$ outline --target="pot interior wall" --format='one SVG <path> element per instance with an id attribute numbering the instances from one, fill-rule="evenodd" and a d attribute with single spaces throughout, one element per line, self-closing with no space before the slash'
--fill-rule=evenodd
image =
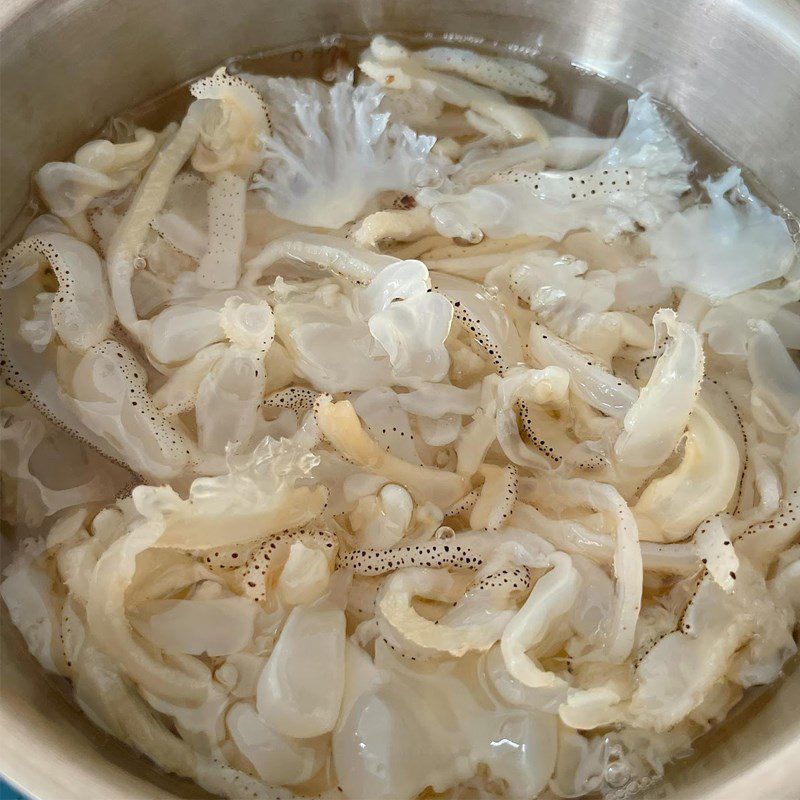
<path id="1" fill-rule="evenodd" d="M 26 203 L 31 172 L 45 161 L 67 157 L 111 116 L 219 64 L 228 56 L 272 49 L 335 33 L 365 34 L 377 32 L 456 34 L 518 44 L 561 56 L 627 84 L 652 90 L 724 149 L 735 160 L 751 168 L 767 191 L 797 214 L 800 205 L 800 4 L 768 0 L 672 0 L 431 0 L 424 2 L 409 0 L 167 0 L 7 0 L 0 9 L 2 180 L 0 191 L 0 232 L 14 234 L 13 221 Z M 3 611 L 1 729 L 4 734 L 0 770 L 42 800 L 94 797 L 124 800 L 203 796 L 196 787 L 157 772 L 151 765 L 94 728 L 64 697 L 62 688 L 44 677 Z M 776 689 L 764 694 L 701 748 L 702 756 L 677 765 L 650 797 L 684 798 L 796 797 L 788 781 L 800 758 L 800 672 L 796 671 Z"/>

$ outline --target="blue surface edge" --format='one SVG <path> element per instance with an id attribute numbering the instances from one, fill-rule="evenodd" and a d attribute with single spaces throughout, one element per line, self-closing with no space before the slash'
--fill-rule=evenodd
<path id="1" fill-rule="evenodd" d="M 28 798 L 10 785 L 1 779 L 0 780 L 0 800 L 28 800 Z"/>

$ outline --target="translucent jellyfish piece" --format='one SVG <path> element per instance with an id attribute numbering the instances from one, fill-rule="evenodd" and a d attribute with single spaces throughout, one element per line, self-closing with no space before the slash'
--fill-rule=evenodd
<path id="1" fill-rule="evenodd" d="M 353 407 L 366 426 L 370 434 L 389 454 L 415 465 L 421 464 L 414 442 L 414 437 L 408 415 L 402 407 L 399 395 L 390 389 L 372 389 L 360 395 L 353 400 Z"/>
<path id="2" fill-rule="evenodd" d="M 145 518 L 158 524 L 161 534 L 153 546 L 169 548 L 203 550 L 263 539 L 273 533 L 301 526 L 318 516 L 324 507 L 327 495 L 324 486 L 297 486 L 298 481 L 308 476 L 319 460 L 299 443 L 288 440 L 277 441 L 267 437 L 246 455 L 229 457 L 228 472 L 218 476 L 195 479 L 191 484 L 188 499 L 184 500 L 170 487 L 139 486 L 133 490 L 132 497 L 137 511 Z"/>
<path id="3" fill-rule="evenodd" d="M 32 317 L 23 321 L 20 326 L 20 335 L 30 346 L 35 353 L 43 352 L 52 339 L 54 333 L 52 317 L 52 306 L 57 294 L 50 292 L 43 292 L 36 295 Z"/>
<path id="4" fill-rule="evenodd" d="M 257 90 L 239 76 L 228 75 L 224 67 L 210 76 L 191 85 L 190 90 L 195 97 L 216 101 L 215 113 L 206 115 L 192 160 L 193 167 L 210 178 L 212 182 L 207 194 L 208 218 L 206 248 L 201 258 L 196 276 L 198 285 L 210 288 L 233 288 L 238 282 L 246 236 L 246 222 L 245 218 L 247 182 L 264 157 L 259 139 L 272 130 L 267 108 Z"/>
<path id="5" fill-rule="evenodd" d="M 324 762 L 325 746 L 324 741 L 312 740 L 299 740 L 284 736 L 272 728 L 250 703 L 242 702 L 233 706 L 227 714 L 226 723 L 236 746 L 252 765 L 261 779 L 267 784 L 292 785 L 304 783 L 320 770 Z"/>
<path id="6" fill-rule="evenodd" d="M 296 606 L 291 612 L 258 682 L 257 697 L 258 713 L 278 732 L 291 737 L 306 739 L 319 736 L 332 730 L 338 718 L 344 689 L 345 653 L 345 613 L 325 597 L 311 606 Z"/>
<path id="7" fill-rule="evenodd" d="M 731 535 L 726 528 L 725 522 L 721 517 L 715 516 L 701 524 L 694 534 L 694 541 L 698 554 L 709 574 L 723 590 L 729 593 L 734 590 L 734 577 L 739 566 L 739 560 L 735 550 L 731 543 Z"/>
<path id="8" fill-rule="evenodd" d="M 713 300 L 721 300 L 786 274 L 796 257 L 796 248 L 785 222 L 749 192 L 742 182 L 740 169 L 732 167 L 716 181 L 710 179 L 702 183 L 711 202 L 706 205 L 695 205 L 669 218 L 661 228 L 648 233 L 646 237 L 662 282 L 683 287 Z M 729 201 L 724 195 L 732 191 L 738 193 L 739 203 Z"/>
<path id="9" fill-rule="evenodd" d="M 163 770 L 190 778 L 211 792 L 225 794 L 243 791 L 256 798 L 266 797 L 289 800 L 288 795 L 276 794 L 250 775 L 235 769 L 193 749 L 189 743 L 167 729 L 148 704 L 126 679 L 123 672 L 112 658 L 92 647 L 88 647 L 84 649 L 76 682 L 76 696 L 78 704 L 87 716 L 104 730 L 142 752 Z"/>
<path id="10" fill-rule="evenodd" d="M 224 343 L 213 344 L 198 351 L 191 359 L 174 370 L 167 379 L 153 395 L 153 401 L 165 417 L 173 417 L 191 410 L 196 403 L 200 385 L 204 379 L 225 353 L 227 349 Z"/>
<path id="11" fill-rule="evenodd" d="M 622 463 L 637 467 L 654 467 L 663 462 L 674 450 L 687 425 L 702 383 L 705 362 L 701 340 L 693 326 L 679 321 L 671 309 L 660 309 L 653 317 L 657 345 L 666 338 L 666 344 L 655 365 L 647 385 L 640 390 L 639 396 L 623 418 L 623 430 L 614 445 L 615 454 Z"/>
<path id="12" fill-rule="evenodd" d="M 655 479 L 649 483 L 632 509 L 640 523 L 640 537 L 648 541 L 671 542 L 686 538 L 705 518 L 725 509 L 736 491 L 740 463 L 738 450 L 732 438 L 702 404 L 697 403 L 689 421 L 683 457 L 677 468 L 667 476 Z"/>
<path id="13" fill-rule="evenodd" d="M 148 391 L 146 371 L 127 348 L 112 339 L 89 348 L 83 356 L 73 356 L 63 349 L 59 351 L 59 382 L 63 389 L 65 399 L 75 414 L 85 425 L 108 443 L 119 461 L 128 465 L 135 471 L 159 480 L 175 477 L 187 466 L 191 451 L 191 445 L 183 432 L 157 409 Z"/>
<path id="14" fill-rule="evenodd" d="M 793 281 L 775 289 L 754 289 L 734 295 L 716 304 L 709 309 L 698 326 L 699 332 L 707 335 L 709 345 L 717 352 L 724 355 L 745 356 L 747 341 L 752 333 L 748 324 L 750 320 L 763 320 L 770 323 L 776 330 L 785 346 L 790 349 L 800 349 L 800 317 L 792 309 L 792 304 L 800 301 L 800 281 Z"/>
<path id="15" fill-rule="evenodd" d="M 208 193 L 208 221 L 207 248 L 200 260 L 196 276 L 198 285 L 214 289 L 232 289 L 238 281 L 246 238 L 245 215 L 247 185 L 245 180 L 237 174 L 225 170 L 216 175 Z"/>
<path id="16" fill-rule="evenodd" d="M 416 56 L 424 66 L 430 69 L 454 73 L 475 82 L 513 96 L 530 98 L 550 104 L 554 98 L 553 91 L 541 85 L 547 78 L 547 73 L 532 63 L 502 56 L 488 56 L 465 49 L 450 47 L 435 47 L 417 52 Z"/>
<path id="17" fill-rule="evenodd" d="M 532 506 L 518 501 L 510 520 L 511 525 L 533 530 L 557 548 L 571 554 L 575 553 L 605 564 L 611 564 L 616 547 L 615 538 L 606 533 L 593 530 L 577 522 L 548 518 Z M 644 570 L 669 574 L 688 575 L 696 573 L 700 567 L 700 558 L 693 543 L 662 544 L 644 541 L 640 545 Z"/>
<path id="18" fill-rule="evenodd" d="M 164 240 L 177 250 L 197 261 L 204 255 L 207 246 L 208 202 L 209 183 L 200 176 L 193 173 L 180 173 L 171 184 L 161 209 L 153 218 L 151 226 Z"/>
<path id="19" fill-rule="evenodd" d="M 553 568 L 538 580 L 522 608 L 504 629 L 501 639 L 501 650 L 506 667 L 511 675 L 526 686 L 534 688 L 560 687 L 564 685 L 563 679 L 539 666 L 528 652 L 543 640 L 556 619 L 563 614 L 567 613 L 576 599 L 580 583 L 580 576 L 565 553 L 554 553 L 549 556 Z"/>
<path id="20" fill-rule="evenodd" d="M 7 251 L 0 263 L 0 287 L 4 290 L 4 304 L 13 307 L 19 292 L 14 291 L 21 284 L 38 275 L 43 261 L 54 272 L 60 286 L 50 306 L 53 330 L 68 348 L 79 351 L 98 343 L 107 337 L 114 319 L 113 310 L 105 285 L 102 266 L 99 258 L 92 248 L 73 238 L 59 233 L 45 233 L 22 241 Z M 3 319 L 4 325 L 13 324 L 13 318 Z M 9 290 L 14 293 L 10 297 L 6 294 Z"/>
<path id="21" fill-rule="evenodd" d="M 753 385 L 750 396 L 752 411 L 756 420 L 765 430 L 778 433 L 787 433 L 793 429 L 795 415 L 800 409 L 800 371 L 781 341 L 774 327 L 761 319 L 750 323 L 752 333 L 747 343 L 747 361 L 748 371 Z"/>
<path id="22" fill-rule="evenodd" d="M 779 553 L 794 542 L 800 532 L 800 489 L 796 485 L 780 503 L 774 514 L 763 520 L 750 525 L 735 537 L 736 545 L 740 553 L 748 558 L 753 564 L 766 570 Z"/>
<path id="23" fill-rule="evenodd" d="M 520 145 L 500 148 L 496 145 L 487 147 L 484 143 L 478 143 L 466 151 L 459 160 L 457 170 L 451 178 L 455 184 L 465 187 L 484 183 L 493 175 L 515 167 L 530 170 L 535 165 L 539 168 L 547 166 L 568 170 L 583 167 L 606 153 L 616 140 L 603 137 L 569 136 L 552 136 L 547 143 L 535 141 Z"/>
<path id="24" fill-rule="evenodd" d="M 277 593 L 282 603 L 289 606 L 312 603 L 320 598 L 329 587 L 332 559 L 320 549 L 305 546 L 302 541 L 296 541 L 291 545 L 288 557 L 284 565 L 277 583 Z"/>
<path id="25" fill-rule="evenodd" d="M 523 361 L 521 344 L 517 332 L 503 306 L 488 295 L 484 288 L 471 281 L 455 276 L 432 273 L 431 284 L 435 291 L 445 296 L 453 304 L 453 316 L 464 329 L 467 337 L 501 375 L 505 370 Z"/>
<path id="26" fill-rule="evenodd" d="M 205 454 L 223 456 L 228 446 L 232 447 L 234 452 L 245 448 L 253 435 L 259 418 L 266 377 L 264 366 L 264 356 L 263 351 L 231 345 L 199 384 L 195 407 L 199 447 Z"/>
<path id="27" fill-rule="evenodd" d="M 253 286 L 266 275 L 272 266 L 282 261 L 299 262 L 315 268 L 327 270 L 357 285 L 367 285 L 381 269 L 397 262 L 396 258 L 371 252 L 356 246 L 348 240 L 330 235 L 307 232 L 295 236 L 280 238 L 269 243 L 255 256 L 246 263 L 243 284 L 247 286 Z"/>
<path id="28" fill-rule="evenodd" d="M 412 383 L 441 380 L 447 375 L 450 365 L 450 358 L 444 343 L 449 333 L 453 314 L 453 308 L 448 298 L 436 292 L 428 292 L 391 305 L 369 319 L 369 331 L 386 352 L 396 377 Z"/>
<path id="29" fill-rule="evenodd" d="M 411 524 L 414 507 L 413 501 L 406 489 L 395 484 L 387 484 L 381 488 L 376 496 L 367 496 L 360 499 L 348 518 L 358 539 L 359 545 L 366 548 L 386 548 L 397 544 L 405 535 Z"/>
<path id="30" fill-rule="evenodd" d="M 382 348 L 378 349 L 366 323 L 354 310 L 349 299 L 337 294 L 331 301 L 326 302 L 314 297 L 279 303 L 275 308 L 277 334 L 292 358 L 294 370 L 318 391 L 336 392 L 364 390 L 394 384 L 391 365 Z"/>
<path id="31" fill-rule="evenodd" d="M 43 667 L 50 672 L 58 672 L 54 656 L 57 651 L 56 636 L 61 627 L 58 611 L 58 600 L 52 589 L 51 578 L 35 563 L 34 553 L 22 551 L 3 574 L 3 579 L 0 583 L 0 593 L 13 623 L 22 634 L 30 651 Z"/>
<path id="32" fill-rule="evenodd" d="M 165 651 L 198 655 L 220 656 L 238 652 L 246 647 L 252 640 L 256 607 L 249 599 L 233 596 L 210 599 L 154 600 L 137 605 L 135 627 L 152 642 Z"/>
<path id="33" fill-rule="evenodd" d="M 346 793 L 354 797 L 370 797 L 376 800 L 411 800 L 424 789 L 438 765 L 447 764 L 449 753 L 444 742 L 436 736 L 428 740 L 416 732 L 429 729 L 417 714 L 418 704 L 410 703 L 408 693 L 389 686 L 365 692 L 355 700 L 349 713 L 334 736 L 332 748 L 337 777 Z"/>
<path id="34" fill-rule="evenodd" d="M 100 556 L 92 573 L 86 611 L 89 634 L 94 641 L 100 643 L 104 652 L 111 654 L 119 667 L 142 687 L 165 699 L 180 703 L 199 704 L 207 699 L 211 691 L 211 675 L 207 666 L 194 657 L 176 654 L 163 654 L 136 634 L 128 617 L 125 593 L 133 581 L 137 570 L 137 556 L 153 545 L 161 535 L 159 528 L 146 521 L 134 526 L 109 546 Z"/>
<path id="35" fill-rule="evenodd" d="M 131 292 L 131 282 L 134 270 L 134 262 L 146 240 L 150 224 L 163 206 L 173 180 L 192 153 L 198 141 L 205 116 L 210 110 L 209 105 L 211 101 L 198 100 L 191 105 L 177 132 L 161 149 L 139 184 L 126 213 L 109 242 L 107 254 L 107 265 L 108 279 L 114 304 L 119 321 L 128 332 L 138 340 L 147 328 L 146 323 L 138 319 Z"/>
<path id="36" fill-rule="evenodd" d="M 623 418 L 638 398 L 637 390 L 603 366 L 558 337 L 539 323 L 532 323 L 530 333 L 529 343 L 531 356 L 542 366 L 553 365 L 566 369 L 570 375 L 570 388 L 588 404 L 607 415 L 616 418 Z"/>
<path id="37" fill-rule="evenodd" d="M 398 570 L 384 582 L 375 604 L 380 634 L 402 657 L 423 660 L 439 653 L 460 657 L 472 650 L 486 651 L 499 639 L 505 627 L 517 611 L 515 598 L 530 588 L 530 579 L 526 569 L 502 568 L 481 577 L 463 595 L 463 583 L 445 570 L 435 570 L 423 567 Z M 412 601 L 417 597 L 452 604 L 452 608 L 436 621 L 428 620 L 416 611 Z"/>
<path id="38" fill-rule="evenodd" d="M 4 476 L 11 479 L 5 488 L 8 493 L 3 502 L 10 516 L 15 517 L 17 522 L 32 526 L 39 525 L 43 519 L 68 508 L 106 499 L 113 494 L 115 485 L 124 483 L 126 472 L 104 462 L 92 451 L 82 452 L 80 445 L 58 429 L 48 426 L 30 407 L 4 408 L 0 413 L 0 461 Z M 9 508 L 15 495 L 15 507 Z"/>
<path id="39" fill-rule="evenodd" d="M 381 575 L 394 570 L 412 566 L 435 567 L 451 566 L 457 568 L 476 569 L 483 564 L 484 546 L 476 541 L 474 536 L 461 534 L 451 541 L 441 542 L 427 542 L 415 545 L 383 549 L 356 550 L 340 555 L 339 560 L 340 565 L 353 570 L 356 574 L 370 576 Z"/>
<path id="40" fill-rule="evenodd" d="M 360 247 L 368 249 L 376 249 L 379 243 L 387 241 L 398 242 L 414 241 L 424 236 L 435 232 L 428 209 L 417 207 L 410 209 L 391 209 L 374 212 L 360 220 L 350 232 L 350 237 Z"/>
<path id="41" fill-rule="evenodd" d="M 383 87 L 404 90 L 425 87 L 444 102 L 467 109 L 486 122 L 502 128 L 516 140 L 535 139 L 547 141 L 547 134 L 531 110 L 510 103 L 495 89 L 477 85 L 463 78 L 445 74 L 426 65 L 421 56 L 382 36 L 374 37 L 369 49 L 364 52 L 359 61 L 360 70 Z M 487 75 L 488 70 L 482 68 L 476 74 Z M 498 65 L 497 71 L 503 73 L 503 65 Z M 477 72 L 466 66 L 467 72 Z"/>
<path id="42" fill-rule="evenodd" d="M 496 425 L 497 440 L 506 457 L 517 465 L 532 468 L 546 468 L 565 460 L 586 467 L 595 466 L 598 459 L 585 452 L 567 435 L 564 422 L 558 423 L 546 413 L 550 409 L 563 409 L 568 397 L 570 381 L 567 371 L 557 366 L 547 366 L 542 371 L 519 366 L 509 370 L 498 384 L 497 392 Z M 519 428 L 520 421 L 528 443 L 521 436 Z"/>
<path id="43" fill-rule="evenodd" d="M 212 75 L 194 82 L 190 87 L 191 94 L 197 99 L 216 101 L 213 112 L 207 115 L 201 128 L 198 146 L 192 156 L 192 166 L 200 172 L 212 175 L 227 171 L 247 176 L 257 168 L 262 158 L 259 137 L 271 131 L 271 123 L 267 107 L 258 91 L 242 77 L 228 74 L 225 67 L 220 67 Z"/>
<path id="44" fill-rule="evenodd" d="M 194 300 L 190 300 L 170 305 L 148 322 L 148 328 L 144 339 L 151 361 L 162 365 L 179 364 L 192 358 L 203 349 L 225 339 L 225 334 L 221 325 L 221 312 L 227 298 L 225 295 L 214 294 Z"/>
<path id="45" fill-rule="evenodd" d="M 228 340 L 235 345 L 260 351 L 266 353 L 271 347 L 275 334 L 275 324 L 272 309 L 266 301 L 254 302 L 247 302 L 235 295 L 226 299 L 221 312 L 220 325 Z"/>
<path id="46" fill-rule="evenodd" d="M 396 377 L 415 383 L 440 380 L 446 376 L 450 365 L 449 355 L 444 345 L 450 331 L 453 312 L 449 299 L 437 292 L 429 292 L 429 278 L 427 268 L 420 261 L 401 261 L 384 268 L 373 278 L 369 286 L 356 292 L 355 307 L 367 321 L 370 333 L 386 352 Z"/>
<path id="47" fill-rule="evenodd" d="M 398 402 L 404 410 L 417 416 L 424 416 L 434 419 L 442 418 L 448 414 L 471 415 L 476 412 L 480 401 L 480 384 L 465 389 L 441 383 L 437 384 L 427 383 L 414 390 L 398 396 Z"/>
<path id="48" fill-rule="evenodd" d="M 617 664 L 622 663 L 629 655 L 633 646 L 636 624 L 641 609 L 643 578 L 643 558 L 639 540 L 637 521 L 626 501 L 613 486 L 601 482 L 582 479 L 564 479 L 549 474 L 543 481 L 543 490 L 568 496 L 575 505 L 584 506 L 609 514 L 615 521 L 613 568 L 615 578 L 614 597 L 608 616 L 604 621 L 601 633 L 603 652 L 609 662 Z"/>
<path id="49" fill-rule="evenodd" d="M 670 214 L 678 210 L 678 198 L 689 188 L 688 177 L 691 165 L 685 158 L 677 141 L 661 118 L 647 94 L 629 103 L 629 119 L 620 136 L 604 155 L 588 166 L 574 171 L 543 170 L 532 172 L 514 168 L 501 172 L 463 193 L 426 188 L 416 194 L 417 203 L 430 209 L 439 233 L 473 240 L 483 235 L 506 237 L 522 234 L 544 235 L 558 242 L 570 231 L 588 227 L 610 241 L 622 232 L 635 230 L 637 225 L 656 227 Z"/>
<path id="50" fill-rule="evenodd" d="M 474 529 L 496 530 L 506 525 L 517 498 L 518 476 L 517 468 L 512 464 L 502 467 L 486 464 L 478 471 L 485 479 L 478 499 L 470 514 L 470 527 Z"/>
<path id="51" fill-rule="evenodd" d="M 264 138 L 266 160 L 263 179 L 255 184 L 265 190 L 267 207 L 276 215 L 309 226 L 337 229 L 358 217 L 372 198 L 384 191 L 411 192 L 438 175 L 440 161 L 431 154 L 435 137 L 419 135 L 402 123 L 391 121 L 389 114 L 378 111 L 383 94 L 375 84 L 367 83 L 355 86 L 349 78 L 327 86 L 316 81 L 278 78 L 267 80 L 265 92 L 275 110 L 275 134 Z"/>
<path id="52" fill-rule="evenodd" d="M 328 398 L 321 401 L 317 407 L 317 422 L 322 433 L 335 448 L 350 461 L 373 473 L 405 486 L 418 502 L 431 502 L 444 509 L 468 492 L 468 479 L 454 473 L 423 466 L 416 466 L 386 453 L 364 431 L 352 405 L 347 401 L 333 402 Z"/>
<path id="53" fill-rule="evenodd" d="M 339 546 L 337 536 L 324 528 L 300 527 L 292 530 L 286 530 L 271 536 L 253 548 L 249 555 L 243 553 L 241 544 L 235 546 L 240 558 L 246 558 L 246 562 L 238 575 L 238 582 L 244 595 L 256 601 L 263 603 L 276 588 L 286 601 L 292 604 L 310 601 L 309 597 L 327 588 L 331 571 Z M 290 572 L 284 577 L 283 571 L 292 555 L 294 546 L 300 544 L 303 548 L 294 550 L 295 556 Z M 212 562 L 216 553 L 209 553 L 204 560 Z"/>
<path id="54" fill-rule="evenodd" d="M 36 174 L 35 180 L 45 202 L 54 213 L 63 218 L 70 218 L 85 211 L 96 198 L 123 189 L 131 184 L 148 165 L 157 151 L 158 144 L 156 135 L 144 128 L 136 128 L 132 142 L 114 143 L 108 140 L 93 140 L 82 146 L 75 154 L 72 162 L 50 162 L 41 167 Z"/>
<path id="55" fill-rule="evenodd" d="M 700 703 L 706 693 L 723 675 L 734 652 L 747 640 L 752 630 L 752 622 L 749 614 L 743 614 L 734 592 L 734 601 L 712 580 L 707 579 L 700 582 L 692 601 L 691 615 L 684 619 L 683 630 L 672 633 L 661 639 L 642 659 L 637 668 L 637 687 L 630 702 L 630 717 L 634 723 L 661 732 L 673 726 Z"/>

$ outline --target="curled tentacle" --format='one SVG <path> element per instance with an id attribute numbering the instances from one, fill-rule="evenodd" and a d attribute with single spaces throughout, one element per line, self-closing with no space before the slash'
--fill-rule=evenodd
<path id="1" fill-rule="evenodd" d="M 172 372 L 166 380 L 153 395 L 153 401 L 165 417 L 172 417 L 190 411 L 195 407 L 201 383 L 223 356 L 227 349 L 225 344 L 217 343 L 201 349 L 187 362 L 183 364 Z"/>
<path id="2" fill-rule="evenodd" d="M 605 457 L 599 453 L 592 453 L 569 435 L 566 431 L 547 410 L 525 400 L 519 400 L 515 407 L 527 442 L 555 466 L 565 463 L 569 463 L 582 470 L 596 469 L 606 463 Z"/>
<path id="3" fill-rule="evenodd" d="M 266 245 L 261 252 L 246 263 L 243 281 L 245 286 L 255 286 L 274 264 L 287 260 L 312 266 L 327 271 L 356 285 L 368 285 L 382 267 L 398 262 L 396 258 L 369 252 L 356 247 L 345 239 L 314 233 L 305 233 L 295 237 L 278 239 Z"/>
<path id="4" fill-rule="evenodd" d="M 185 469 L 192 454 L 191 443 L 176 421 L 168 418 L 157 407 L 147 388 L 147 372 L 127 348 L 113 340 L 106 340 L 90 348 L 80 357 L 72 356 L 65 351 L 59 353 L 59 379 L 69 406 L 86 427 L 105 440 L 121 462 L 129 465 L 134 471 L 162 480 L 174 477 Z"/>
<path id="5" fill-rule="evenodd" d="M 447 508 L 444 512 L 444 517 L 454 517 L 472 510 L 480 497 L 480 490 L 473 489 L 457 501 Z"/>
<path id="6" fill-rule="evenodd" d="M 647 385 L 642 388 L 636 401 L 625 414 L 622 432 L 614 445 L 615 455 L 620 462 L 636 467 L 654 467 L 662 463 L 672 453 L 684 431 L 700 390 L 704 369 L 704 356 L 700 337 L 690 324 L 679 322 L 673 310 L 661 309 L 654 315 L 653 322 L 658 340 L 660 329 L 669 338 L 663 354 L 657 360 Z"/>
<path id="7" fill-rule="evenodd" d="M 523 360 L 521 346 L 517 333 L 501 306 L 490 298 L 484 290 L 467 280 L 450 275 L 432 274 L 431 279 L 431 287 L 449 299 L 453 307 L 453 314 L 464 330 L 469 340 L 479 353 L 483 353 L 486 358 L 501 375 L 506 371 Z"/>
<path id="8" fill-rule="evenodd" d="M 553 365 L 562 367 L 570 373 L 570 388 L 587 403 L 607 415 L 617 418 L 623 418 L 638 398 L 638 392 L 632 386 L 598 363 L 549 331 L 543 326 L 535 322 L 531 326 L 529 343 L 531 355 L 542 366 Z"/>
<path id="9" fill-rule="evenodd" d="M 687 536 L 706 518 L 726 508 L 734 496 L 739 478 L 739 455 L 735 442 L 720 424 L 702 404 L 697 404 L 689 421 L 687 437 L 682 460 L 676 469 L 668 475 L 651 481 L 644 490 L 633 508 L 641 527 L 640 536 L 650 541 L 677 541 Z"/>
<path id="10" fill-rule="evenodd" d="M 474 529 L 484 529 L 488 531 L 494 531 L 505 525 L 510 517 L 517 498 L 518 480 L 518 470 L 512 463 L 503 468 L 485 464 L 480 471 L 483 475 L 485 480 L 476 503 L 472 509 L 470 517 L 470 526 Z"/>
<path id="11" fill-rule="evenodd" d="M 423 660 L 446 654 L 459 657 L 472 650 L 486 651 L 500 638 L 504 628 L 517 611 L 517 598 L 530 588 L 530 575 L 525 567 L 501 569 L 479 578 L 462 594 L 463 582 L 445 570 L 414 567 L 396 572 L 385 581 L 376 601 L 376 615 L 379 633 L 395 651 L 412 660 Z M 454 605 L 434 622 L 417 613 L 412 604 L 414 597 L 423 597 Z"/>
<path id="12" fill-rule="evenodd" d="M 82 351 L 108 337 L 114 319 L 113 308 L 104 282 L 101 262 L 93 249 L 71 237 L 58 233 L 45 233 L 25 240 L 10 248 L 0 263 L 0 287 L 4 290 L 12 289 L 38 272 L 41 261 L 45 262 L 58 281 L 58 290 L 52 299 L 51 312 L 53 331 L 66 346 L 73 350 Z"/>
<path id="13" fill-rule="evenodd" d="M 254 547 L 237 577 L 243 592 L 246 596 L 258 602 L 264 602 L 274 587 L 278 572 L 286 562 L 291 546 L 298 541 L 310 548 L 323 550 L 329 562 L 336 557 L 339 544 L 337 536 L 327 530 L 315 528 L 300 528 L 274 535 L 260 542 Z"/>
<path id="14" fill-rule="evenodd" d="M 107 253 L 107 267 L 109 284 L 118 320 L 130 334 L 139 340 L 147 329 L 147 323 L 138 318 L 131 290 L 131 284 L 135 268 L 134 261 L 138 256 L 147 236 L 150 224 L 163 206 L 172 182 L 192 153 L 199 139 L 204 118 L 209 108 L 208 101 L 199 100 L 191 105 L 178 130 L 159 152 L 140 183 L 125 215 L 111 238 Z"/>
<path id="15" fill-rule="evenodd" d="M 482 548 L 477 547 L 473 537 L 463 544 L 461 537 L 456 536 L 441 542 L 431 542 L 381 550 L 358 550 L 340 554 L 339 559 L 340 566 L 351 569 L 358 575 L 372 576 L 385 574 L 392 571 L 408 567 L 449 567 L 476 570 L 484 563 Z"/>
<path id="16" fill-rule="evenodd" d="M 528 109 L 511 104 L 495 89 L 479 86 L 459 77 L 450 76 L 439 71 L 443 65 L 436 57 L 427 66 L 423 55 L 412 53 L 402 46 L 383 37 L 374 37 L 370 47 L 360 59 L 359 66 L 364 73 L 384 86 L 401 89 L 408 89 L 418 85 L 430 87 L 437 97 L 446 102 L 466 109 L 474 115 L 474 119 L 483 127 L 483 123 L 502 129 L 516 139 L 535 139 L 547 142 L 548 136 L 534 114 Z M 467 72 L 471 77 L 487 74 L 486 65 L 476 68 L 474 63 L 461 61 L 451 60 L 450 66 Z M 500 81 L 500 73 L 504 76 L 502 85 L 512 85 L 510 66 L 499 64 L 492 82 Z"/>
<path id="17" fill-rule="evenodd" d="M 772 517 L 749 526 L 732 539 L 737 549 L 755 563 L 763 564 L 765 568 L 773 561 L 777 554 L 791 545 L 800 533 L 800 489 L 795 488 L 789 495 L 782 499 L 778 510 Z"/>
<path id="18" fill-rule="evenodd" d="M 316 412 L 317 424 L 321 432 L 337 451 L 349 461 L 375 474 L 381 475 L 406 487 L 418 502 L 432 502 L 440 507 L 447 507 L 465 494 L 469 487 L 468 480 L 458 474 L 429 467 L 413 465 L 387 453 L 364 431 L 352 405 L 347 400 L 335 403 L 328 397 L 323 396 L 317 401 Z"/>

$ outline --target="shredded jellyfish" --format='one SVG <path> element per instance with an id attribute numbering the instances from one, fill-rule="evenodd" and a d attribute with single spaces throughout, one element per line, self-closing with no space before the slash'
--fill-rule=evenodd
<path id="1" fill-rule="evenodd" d="M 510 103 L 495 89 L 478 86 L 461 77 L 450 76 L 441 73 L 448 70 L 476 75 L 489 73 L 488 67 L 493 66 L 497 74 L 494 83 L 503 82 L 507 87 L 511 80 L 512 69 L 508 63 L 491 65 L 488 59 L 481 63 L 465 65 L 463 58 L 459 67 L 456 57 L 444 63 L 435 56 L 429 62 L 424 53 L 418 55 L 383 37 L 375 37 L 369 49 L 359 62 L 360 69 L 383 87 L 402 89 L 414 89 L 421 85 L 430 87 L 434 94 L 445 102 L 468 110 L 479 125 L 497 126 L 516 139 L 537 139 L 547 141 L 547 134 L 531 110 Z M 520 66 L 517 73 L 524 73 L 524 67 Z"/>
<path id="2" fill-rule="evenodd" d="M 364 431 L 352 405 L 347 401 L 333 402 L 327 397 L 317 404 L 316 414 L 319 427 L 326 439 L 350 462 L 369 471 L 406 486 L 413 496 L 420 502 L 432 502 L 441 507 L 447 507 L 465 494 L 468 488 L 468 480 L 455 473 L 423 466 L 416 466 L 386 453 Z"/>
<path id="3" fill-rule="evenodd" d="M 620 108 L 620 119 L 561 119 L 577 97 L 522 50 L 429 40 L 410 47 L 378 35 L 366 46 L 345 38 L 310 54 L 284 54 L 293 76 L 243 73 L 237 60 L 190 84 L 188 107 L 151 105 L 109 124 L 104 135 L 36 172 L 37 200 L 0 263 L 0 520 L 10 543 L 0 579 L 0 598 L 34 659 L 63 682 L 89 720 L 166 771 L 230 800 L 385 800 L 604 797 L 620 800 L 651 791 L 700 736 L 734 714 L 751 687 L 775 684 L 796 654 L 800 605 L 800 275 L 791 219 L 751 194 L 736 167 L 711 178 L 660 106 L 645 94 Z M 159 132 L 126 120 L 164 120 Z"/>
<path id="4" fill-rule="evenodd" d="M 678 198 L 689 188 L 688 177 L 691 165 L 685 158 L 677 141 L 662 120 L 649 97 L 645 95 L 629 104 L 629 121 L 620 136 L 607 152 L 592 164 L 580 170 L 565 172 L 543 170 L 532 173 L 515 167 L 492 175 L 486 183 L 474 187 L 463 193 L 453 193 L 436 189 L 424 189 L 415 196 L 419 204 L 428 207 L 440 233 L 470 240 L 478 236 L 544 235 L 559 242 L 570 231 L 586 227 L 611 240 L 621 232 L 634 230 L 636 225 L 655 227 L 678 208 Z"/>
<path id="5" fill-rule="evenodd" d="M 561 367 L 570 374 L 570 388 L 588 404 L 607 415 L 616 418 L 622 418 L 626 416 L 640 395 L 635 388 L 589 356 L 575 348 L 555 335 L 540 323 L 533 323 L 530 329 L 529 350 L 533 359 L 543 367 L 550 365 Z"/>

